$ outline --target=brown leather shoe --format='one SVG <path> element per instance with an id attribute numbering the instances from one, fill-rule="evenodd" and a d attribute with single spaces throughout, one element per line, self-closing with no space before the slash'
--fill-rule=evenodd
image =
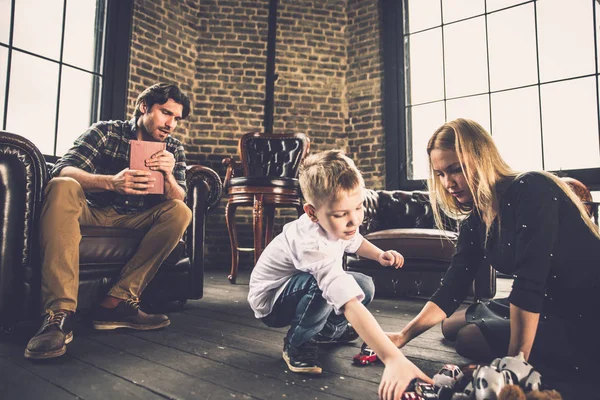
<path id="1" fill-rule="evenodd" d="M 32 337 L 28 343 L 24 354 L 25 358 L 32 359 L 48 359 L 62 356 L 66 351 L 66 344 L 70 343 L 73 339 L 73 335 L 71 323 L 70 313 L 65 311 L 55 311 L 47 310 L 42 325 L 36 334 Z"/>
<path id="2" fill-rule="evenodd" d="M 122 301 L 114 308 L 108 308 L 97 305 L 94 312 L 93 327 L 97 330 L 110 330 L 118 328 L 129 328 L 137 330 L 150 330 L 162 328 L 171 324 L 168 316 L 161 314 L 147 314 L 140 310 L 139 305 L 139 300 L 135 298 Z"/>

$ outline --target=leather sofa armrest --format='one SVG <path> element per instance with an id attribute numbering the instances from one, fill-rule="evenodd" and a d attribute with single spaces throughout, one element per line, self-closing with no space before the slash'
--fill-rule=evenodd
<path id="1" fill-rule="evenodd" d="M 33 143 L 24 137 L 0 130 L 0 238 L 2 242 L 0 248 L 0 318 L 7 317 L 7 313 L 19 313 L 23 311 L 14 309 L 14 304 L 22 305 L 26 311 L 37 306 L 37 301 L 32 294 L 36 292 L 33 287 L 39 285 L 39 275 L 36 228 L 41 210 L 44 187 L 48 180 L 48 176 L 43 155 Z M 12 310 L 8 305 L 13 304 Z"/>
<path id="2" fill-rule="evenodd" d="M 200 165 L 189 165 L 186 172 L 187 194 L 186 202 L 192 213 L 192 220 L 186 232 L 186 253 L 190 257 L 191 267 L 191 278 L 192 294 L 191 298 L 202 298 L 203 279 L 204 244 L 206 213 L 217 205 L 221 198 L 223 188 L 221 179 L 215 171 L 210 168 Z"/>

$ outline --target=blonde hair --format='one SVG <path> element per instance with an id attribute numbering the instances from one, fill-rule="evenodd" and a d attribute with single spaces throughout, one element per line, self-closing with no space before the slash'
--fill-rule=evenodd
<path id="1" fill-rule="evenodd" d="M 341 150 L 331 150 L 311 155 L 305 158 L 300 167 L 299 172 L 299 182 L 305 200 L 317 208 L 329 201 L 335 200 L 340 194 L 344 192 L 348 193 L 357 188 L 364 188 L 364 180 L 360 172 L 353 161 Z"/>
<path id="2" fill-rule="evenodd" d="M 492 138 L 479 123 L 471 120 L 461 118 L 448 122 L 436 130 L 428 142 L 427 151 L 429 158 L 430 169 L 428 185 L 433 213 L 437 225 L 443 227 L 441 212 L 451 217 L 460 219 L 474 211 L 479 213 L 486 227 L 486 238 L 492 223 L 499 213 L 498 195 L 496 191 L 498 183 L 508 178 L 514 179 L 522 174 L 511 169 L 501 156 Z M 458 202 L 441 184 L 439 177 L 434 173 L 430 156 L 433 149 L 440 149 L 454 151 L 458 158 L 467 184 L 473 196 L 473 205 L 465 205 Z M 600 234 L 597 227 L 593 223 L 585 207 L 577 195 L 562 181 L 557 177 L 544 171 L 539 172 L 556 183 L 575 204 L 578 208 L 585 223 L 596 236 L 600 238 Z"/>

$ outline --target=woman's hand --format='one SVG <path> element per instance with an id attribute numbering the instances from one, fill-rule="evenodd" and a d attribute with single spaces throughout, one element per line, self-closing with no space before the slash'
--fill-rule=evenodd
<path id="1" fill-rule="evenodd" d="M 401 254 L 394 250 L 388 250 L 380 254 L 378 258 L 378 262 L 383 266 L 392 266 L 397 269 L 402 267 L 404 263 L 404 258 Z"/>
<path id="2" fill-rule="evenodd" d="M 388 337 L 396 347 L 401 348 L 405 346 L 409 341 L 410 340 L 405 333 L 401 331 L 402 332 L 385 332 Z"/>
<path id="3" fill-rule="evenodd" d="M 409 360 L 404 357 L 396 357 L 393 359 L 387 361 L 378 391 L 379 399 L 386 400 L 395 400 L 400 399 L 405 390 L 411 381 L 415 378 L 417 378 L 427 383 L 433 384 L 433 380 L 426 375 L 416 366 Z"/>
<path id="4" fill-rule="evenodd" d="M 389 339 L 399 348 L 403 347 L 414 338 L 418 336 L 443 320 L 447 317 L 443 310 L 433 302 L 428 301 L 418 315 L 412 320 L 399 332 L 386 333 Z"/>

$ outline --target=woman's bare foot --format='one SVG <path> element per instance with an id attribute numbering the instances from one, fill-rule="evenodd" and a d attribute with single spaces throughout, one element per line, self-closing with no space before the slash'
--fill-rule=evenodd
<path id="1" fill-rule="evenodd" d="M 396 347 L 400 348 L 402 347 L 406 344 L 404 334 L 401 332 L 386 332 L 386 334 L 391 341 L 393 342 Z"/>

